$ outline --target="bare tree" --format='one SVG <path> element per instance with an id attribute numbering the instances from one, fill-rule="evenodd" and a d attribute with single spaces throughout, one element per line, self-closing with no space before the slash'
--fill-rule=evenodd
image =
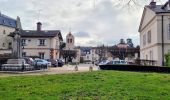
<path id="1" fill-rule="evenodd" d="M 118 2 L 118 4 L 129 5 L 127 6 L 138 5 L 142 5 L 147 3 L 148 2 L 154 1 L 157 2 L 162 3 L 162 0 L 118 0 L 115 2 Z"/>
<path id="2" fill-rule="evenodd" d="M 164 0 L 113 0 L 114 6 L 116 6 L 122 9 L 125 9 L 131 12 L 132 9 L 137 10 L 140 8 L 143 8 L 145 4 L 146 5 L 147 5 L 152 1 L 154 1 L 160 4 L 164 4 L 161 2 Z"/>

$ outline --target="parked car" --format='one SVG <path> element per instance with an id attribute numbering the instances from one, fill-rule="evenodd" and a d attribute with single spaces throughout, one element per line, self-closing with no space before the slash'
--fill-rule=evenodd
<path id="1" fill-rule="evenodd" d="M 51 62 L 51 66 L 53 67 L 57 67 L 58 65 L 58 61 L 53 59 L 47 59 L 48 62 Z"/>
<path id="2" fill-rule="evenodd" d="M 108 65 L 119 64 L 129 64 L 124 60 L 113 60 L 109 62 Z"/>
<path id="3" fill-rule="evenodd" d="M 55 60 L 58 62 L 58 67 L 62 67 L 64 65 L 64 61 L 60 59 Z"/>
<path id="4" fill-rule="evenodd" d="M 51 62 L 49 62 L 45 60 L 41 59 L 38 59 L 34 61 L 37 66 L 47 66 L 47 67 L 51 66 Z"/>
<path id="5" fill-rule="evenodd" d="M 32 58 L 28 57 L 23 57 L 24 60 L 25 58 L 26 63 L 32 66 L 34 66 L 34 60 Z"/>
<path id="6" fill-rule="evenodd" d="M 100 66 L 101 65 L 106 65 L 111 61 L 105 60 L 101 61 L 98 65 Z"/>

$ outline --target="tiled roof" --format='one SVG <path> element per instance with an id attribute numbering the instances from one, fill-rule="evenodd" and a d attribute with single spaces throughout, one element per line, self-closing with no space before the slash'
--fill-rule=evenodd
<path id="1" fill-rule="evenodd" d="M 170 13 L 170 10 L 169 10 L 164 7 L 162 6 L 164 5 L 156 5 L 156 7 L 155 8 L 151 7 L 148 5 L 146 6 L 144 6 L 150 9 L 156 13 L 156 14 L 163 13 Z"/>
<path id="2" fill-rule="evenodd" d="M 9 17 L 0 13 L 0 25 L 2 25 L 15 28 L 17 27 L 17 21 L 16 20 Z"/>
<path id="3" fill-rule="evenodd" d="M 62 40 L 63 40 L 60 30 L 45 30 L 41 31 L 33 30 L 20 30 L 21 37 L 32 37 L 33 38 L 42 37 L 46 38 L 47 37 L 54 37 L 58 35 L 61 41 Z M 13 36 L 12 33 L 8 36 Z"/>
<path id="4" fill-rule="evenodd" d="M 20 30 L 21 34 L 21 37 L 54 37 L 58 35 L 61 40 L 63 40 L 60 30 L 44 30 L 40 31 L 34 30 Z"/>

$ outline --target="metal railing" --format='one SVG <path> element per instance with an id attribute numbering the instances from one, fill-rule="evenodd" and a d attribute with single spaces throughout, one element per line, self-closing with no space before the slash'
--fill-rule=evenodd
<path id="1" fill-rule="evenodd" d="M 155 60 L 149 60 L 141 59 L 137 59 L 135 63 L 139 65 L 145 65 L 156 66 L 157 65 L 157 61 Z"/>

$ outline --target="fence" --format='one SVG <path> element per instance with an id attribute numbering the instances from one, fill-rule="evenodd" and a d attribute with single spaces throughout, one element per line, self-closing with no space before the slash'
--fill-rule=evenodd
<path id="1" fill-rule="evenodd" d="M 156 66 L 157 65 L 157 61 L 153 60 L 149 60 L 137 59 L 135 63 L 138 65 L 145 65 Z"/>
<path id="2" fill-rule="evenodd" d="M 0 65 L 0 71 L 29 71 L 38 70 L 47 69 L 48 66 L 46 65 L 36 65 L 32 66 L 28 64 L 11 64 L 13 65 L 7 64 L 9 65 Z"/>
<path id="3" fill-rule="evenodd" d="M 150 72 L 157 72 L 170 73 L 170 67 L 166 67 L 156 66 L 142 65 L 101 65 L 99 66 L 101 70 L 113 70 L 128 71 L 135 71 Z"/>

